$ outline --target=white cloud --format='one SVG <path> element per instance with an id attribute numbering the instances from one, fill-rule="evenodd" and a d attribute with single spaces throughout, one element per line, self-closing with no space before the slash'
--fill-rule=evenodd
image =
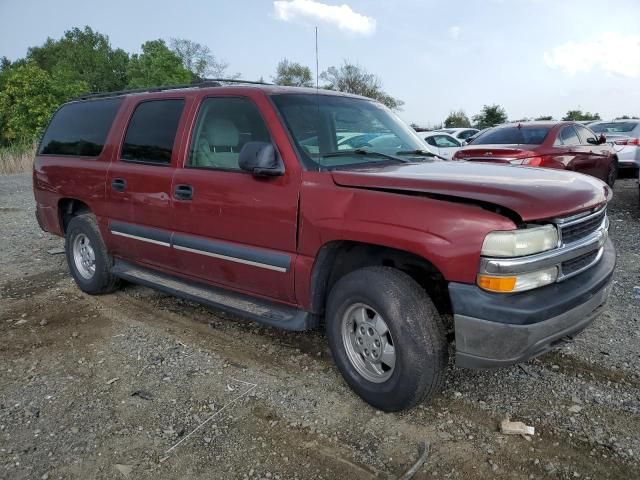
<path id="1" fill-rule="evenodd" d="M 626 36 L 616 33 L 605 33 L 594 40 L 585 42 L 568 42 L 554 48 L 549 52 L 544 52 L 544 60 L 549 67 L 563 70 L 571 74 L 590 71 L 598 68 L 609 74 L 635 78 L 640 76 L 640 35 L 630 35 Z"/>
<path id="2" fill-rule="evenodd" d="M 460 27 L 456 25 L 449 28 L 449 31 L 450 35 L 454 40 L 459 38 L 460 32 L 461 32 L 461 28 Z"/>
<path id="3" fill-rule="evenodd" d="M 376 28 L 376 19 L 366 16 L 356 12 L 347 4 L 337 5 L 329 5 L 313 0 L 278 0 L 273 2 L 276 18 L 286 22 L 298 20 L 307 21 L 315 23 L 323 23 L 332 25 L 343 31 L 366 35 L 370 35 L 374 33 Z"/>

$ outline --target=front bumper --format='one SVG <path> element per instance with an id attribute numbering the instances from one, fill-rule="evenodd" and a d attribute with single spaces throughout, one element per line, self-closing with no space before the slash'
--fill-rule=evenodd
<path id="1" fill-rule="evenodd" d="M 612 242 L 607 240 L 602 257 L 598 263 L 584 272 L 569 279 L 534 290 L 511 294 L 489 293 L 474 285 L 455 283 L 449 283 L 449 291 L 453 309 L 456 346 L 456 365 L 467 368 L 492 368 L 506 366 L 525 361 L 549 350 L 566 338 L 575 335 L 586 327 L 601 313 L 610 291 L 616 256 Z"/>

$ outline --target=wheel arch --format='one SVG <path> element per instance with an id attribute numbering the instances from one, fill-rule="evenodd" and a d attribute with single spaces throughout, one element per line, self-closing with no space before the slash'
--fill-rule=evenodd
<path id="1" fill-rule="evenodd" d="M 78 199 L 67 197 L 63 197 L 58 202 L 58 218 L 60 229 L 64 235 L 65 234 L 69 223 L 73 217 L 86 213 L 91 213 L 92 211 L 88 204 Z"/>
<path id="2" fill-rule="evenodd" d="M 451 309 L 446 280 L 438 268 L 429 260 L 411 252 L 377 244 L 346 240 L 336 240 L 325 243 L 319 250 L 312 270 L 310 282 L 312 287 L 310 291 L 312 310 L 319 314 L 324 314 L 325 305 L 329 293 L 337 281 L 345 275 L 360 268 L 375 266 L 386 266 L 395 268 L 408 274 L 429 294 L 440 313 L 449 314 Z"/>

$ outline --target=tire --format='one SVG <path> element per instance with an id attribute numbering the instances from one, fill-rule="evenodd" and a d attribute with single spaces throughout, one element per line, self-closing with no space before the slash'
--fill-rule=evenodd
<path id="1" fill-rule="evenodd" d="M 387 267 L 368 267 L 351 272 L 339 280 L 332 289 L 328 297 L 326 323 L 328 340 L 335 362 L 345 380 L 358 395 L 373 407 L 385 411 L 398 411 L 412 407 L 437 393 L 442 387 L 448 360 L 448 348 L 444 327 L 437 310 L 425 291 L 408 275 L 396 269 Z M 369 329 L 362 330 L 350 320 L 356 317 L 369 319 L 359 324 L 369 326 L 380 323 L 376 317 L 382 317 L 384 326 L 375 329 L 372 335 Z M 394 356 L 393 368 L 382 360 L 390 344 L 393 348 Z M 389 331 L 381 336 L 386 327 Z"/>
<path id="2" fill-rule="evenodd" d="M 91 295 L 109 293 L 118 288 L 119 280 L 112 275 L 110 270 L 113 265 L 113 259 L 108 253 L 100 232 L 94 214 L 82 214 L 72 218 L 68 225 L 65 236 L 65 251 L 69 269 L 76 283 L 81 290 Z"/>
<path id="3" fill-rule="evenodd" d="M 616 159 L 612 159 L 611 163 L 610 163 L 607 175 L 606 183 L 610 186 L 609 187 L 613 189 L 614 187 L 615 182 L 618 176 L 618 162 Z"/>

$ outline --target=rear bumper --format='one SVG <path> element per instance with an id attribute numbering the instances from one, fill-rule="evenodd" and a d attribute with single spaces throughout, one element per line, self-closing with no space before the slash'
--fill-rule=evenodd
<path id="1" fill-rule="evenodd" d="M 535 290 L 513 294 L 499 294 L 486 292 L 473 285 L 450 283 L 449 288 L 454 314 L 456 349 L 456 365 L 467 368 L 492 368 L 506 366 L 525 361 L 541 354 L 587 327 L 601 312 L 609 294 L 616 258 L 612 243 L 608 241 L 605 246 L 603 257 L 598 264 L 583 273 L 564 281 Z"/>

